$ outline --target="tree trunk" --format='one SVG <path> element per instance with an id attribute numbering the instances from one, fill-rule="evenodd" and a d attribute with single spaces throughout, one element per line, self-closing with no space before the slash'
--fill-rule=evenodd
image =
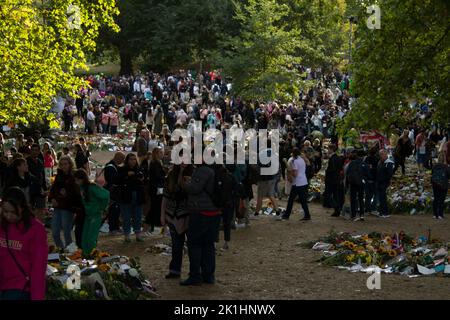
<path id="1" fill-rule="evenodd" d="M 128 52 L 124 50 L 120 50 L 119 52 L 120 58 L 120 75 L 131 75 L 133 72 L 132 59 L 132 55 Z"/>

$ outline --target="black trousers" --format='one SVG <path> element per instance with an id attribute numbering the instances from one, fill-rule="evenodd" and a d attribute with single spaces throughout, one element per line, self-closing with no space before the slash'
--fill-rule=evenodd
<path id="1" fill-rule="evenodd" d="M 234 214 L 234 205 L 232 204 L 227 206 L 223 209 L 221 217 L 223 225 L 224 236 L 224 240 L 228 243 L 231 239 L 231 229 L 232 221 Z M 218 230 L 217 235 L 216 242 L 219 242 L 219 238 L 220 230 Z"/>
<path id="2" fill-rule="evenodd" d="M 215 216 L 211 217 L 202 215 L 196 212 L 190 214 L 189 227 L 187 234 L 187 240 L 189 256 L 190 266 L 189 278 L 194 282 L 211 281 L 215 281 L 215 270 L 216 266 L 215 255 L 215 248 L 214 243 L 216 238 L 221 216 Z"/>
<path id="3" fill-rule="evenodd" d="M 356 217 L 356 212 L 359 211 L 359 215 L 362 217 L 364 214 L 364 185 L 358 186 L 359 185 L 350 184 L 350 191 L 351 213 L 351 217 L 354 218 Z"/>
<path id="4" fill-rule="evenodd" d="M 341 213 L 344 202 L 344 196 L 345 198 L 344 190 L 344 186 L 341 184 L 329 184 L 328 186 L 329 202 L 331 207 L 334 208 L 334 212 L 335 214 L 339 214 Z"/>
<path id="5" fill-rule="evenodd" d="M 145 223 L 151 226 L 151 231 L 153 231 L 155 226 L 161 226 L 161 205 L 163 196 L 162 195 L 158 195 L 155 193 L 150 195 L 150 209 L 145 219 Z"/>
<path id="6" fill-rule="evenodd" d="M 74 232 L 75 236 L 75 241 L 78 248 L 82 248 L 82 236 L 85 217 L 84 213 L 79 213 L 77 212 L 75 216 L 74 223 L 75 228 Z"/>
<path id="7" fill-rule="evenodd" d="M 285 216 L 289 217 L 292 211 L 294 201 L 298 196 L 300 200 L 300 202 L 304 212 L 305 218 L 310 218 L 310 216 L 307 199 L 308 191 L 308 185 L 304 185 L 306 186 L 292 186 L 291 191 L 289 195 L 287 208 L 286 211 Z"/>
<path id="8" fill-rule="evenodd" d="M 108 223 L 110 232 L 115 231 L 119 231 L 120 229 L 120 220 L 119 222 L 120 214 L 120 206 L 118 202 L 112 201 L 112 202 L 109 208 L 108 217 Z"/>
<path id="9" fill-rule="evenodd" d="M 402 167 L 402 173 L 404 176 L 405 172 L 405 157 L 394 157 L 395 162 L 394 173 L 394 175 L 400 165 L 401 169 Z"/>
<path id="10" fill-rule="evenodd" d="M 175 274 L 181 274 L 181 270 L 183 257 L 183 253 L 184 245 L 186 237 L 186 233 L 179 234 L 176 230 L 175 226 L 172 224 L 168 224 L 170 232 L 172 243 L 172 257 L 171 261 L 169 265 L 169 269 L 170 273 Z"/>
<path id="11" fill-rule="evenodd" d="M 388 215 L 389 211 L 387 199 L 387 190 L 388 186 L 377 186 L 377 190 L 379 202 L 379 214 L 383 216 Z"/>
<path id="12" fill-rule="evenodd" d="M 433 203 L 433 212 L 435 217 L 443 217 L 445 208 L 445 201 L 447 193 L 447 190 L 445 189 L 440 188 L 439 186 L 433 185 L 433 194 L 434 198 Z"/>

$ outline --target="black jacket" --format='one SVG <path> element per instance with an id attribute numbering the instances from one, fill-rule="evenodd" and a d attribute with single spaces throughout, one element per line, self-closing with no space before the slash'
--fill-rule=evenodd
<path id="1" fill-rule="evenodd" d="M 343 168 L 344 164 L 344 158 L 335 154 L 333 154 L 330 158 L 328 162 L 328 164 L 325 175 L 325 183 L 327 184 L 331 184 L 333 185 L 341 183 L 343 178 L 342 173 Z"/>
<path id="2" fill-rule="evenodd" d="M 113 162 L 115 161 L 111 161 L 106 164 L 106 165 L 104 169 L 104 175 L 106 184 L 104 185 L 105 189 L 110 190 L 113 185 L 118 185 L 119 183 L 119 167 Z"/>
<path id="3" fill-rule="evenodd" d="M 118 183 L 121 187 L 120 194 L 121 192 L 121 197 L 120 202 L 126 204 L 130 204 L 132 201 L 132 192 L 136 192 L 136 200 L 138 205 L 142 205 L 144 202 L 144 173 L 140 167 L 136 167 L 132 169 L 127 166 L 120 168 L 119 173 Z M 134 175 L 129 176 L 129 172 L 134 172 Z"/>
<path id="4" fill-rule="evenodd" d="M 445 184 L 438 184 L 439 187 L 444 190 L 448 190 L 449 185 L 448 181 L 450 178 L 450 166 L 445 164 L 439 163 L 435 165 L 434 165 L 432 169 L 432 176 L 435 171 L 444 172 L 446 173 L 447 179 L 446 181 L 441 181 Z M 433 186 L 435 184 L 432 179 Z"/>
<path id="5" fill-rule="evenodd" d="M 210 195 L 214 190 L 215 177 L 215 173 L 213 169 L 205 165 L 196 168 L 193 173 L 191 180 L 187 187 L 188 197 L 188 206 L 191 211 L 214 211 L 218 209 L 214 204 Z"/>
<path id="6" fill-rule="evenodd" d="M 157 193 L 157 189 L 159 188 L 163 188 L 165 183 L 165 172 L 164 172 L 162 164 L 158 161 L 151 161 L 150 164 L 148 173 L 149 187 L 149 194 L 152 195 L 156 195 Z"/>
<path id="7" fill-rule="evenodd" d="M 28 158 L 27 159 L 27 163 L 29 168 L 29 172 L 37 179 L 37 181 L 43 189 L 43 190 L 47 190 L 47 187 L 45 177 L 45 171 L 43 162 L 38 158 L 34 160 L 30 157 Z"/>
<path id="8" fill-rule="evenodd" d="M 396 158 L 405 158 L 411 155 L 414 148 L 412 145 L 411 140 L 408 138 L 405 143 L 402 138 L 400 138 L 395 149 L 394 154 Z"/>
<path id="9" fill-rule="evenodd" d="M 6 188 L 14 187 L 18 187 L 23 190 L 27 193 L 27 200 L 28 198 L 32 204 L 34 199 L 37 197 L 43 197 L 43 190 L 38 180 L 35 176 L 30 173 L 26 174 L 24 178 L 18 177 L 17 173 L 13 173 L 9 180 L 6 184 Z"/>
<path id="10" fill-rule="evenodd" d="M 386 188 L 390 185 L 391 179 L 393 175 L 394 166 L 394 162 L 392 160 L 388 159 L 384 162 L 380 160 L 377 167 L 377 178 L 376 180 L 378 187 L 382 188 Z"/>
<path id="11" fill-rule="evenodd" d="M 379 157 L 375 156 L 370 156 L 369 154 L 364 160 L 364 162 L 368 165 L 369 169 L 369 173 L 368 180 L 370 182 L 375 182 L 376 180 L 377 172 L 377 168 L 379 160 Z"/>

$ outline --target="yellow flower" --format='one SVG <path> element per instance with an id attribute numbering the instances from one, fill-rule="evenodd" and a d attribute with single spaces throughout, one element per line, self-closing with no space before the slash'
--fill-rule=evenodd
<path id="1" fill-rule="evenodd" d="M 397 253 L 395 250 L 390 250 L 388 251 L 389 255 L 389 256 L 394 257 L 398 254 Z"/>
<path id="2" fill-rule="evenodd" d="M 351 262 L 355 259 L 355 255 L 351 254 L 352 255 L 348 255 L 346 258 L 346 261 Z"/>
<path id="3" fill-rule="evenodd" d="M 88 297 L 88 293 L 86 291 L 82 290 L 81 290 L 79 294 L 81 298 L 82 297 Z"/>

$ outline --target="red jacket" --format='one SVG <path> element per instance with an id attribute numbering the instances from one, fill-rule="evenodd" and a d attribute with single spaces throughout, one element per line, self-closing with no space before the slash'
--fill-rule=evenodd
<path id="1" fill-rule="evenodd" d="M 47 235 L 44 226 L 34 218 L 32 218 L 31 225 L 27 231 L 25 231 L 23 223 L 17 224 L 9 224 L 8 231 L 9 248 L 17 261 L 25 273 L 30 279 L 30 285 L 24 290 L 30 292 L 32 300 L 44 300 L 46 289 L 46 274 L 48 254 Z M 23 290 L 27 282 L 25 276 L 17 265 L 6 246 L 6 236 L 4 228 L 0 227 L 0 291 L 15 289 Z"/>

